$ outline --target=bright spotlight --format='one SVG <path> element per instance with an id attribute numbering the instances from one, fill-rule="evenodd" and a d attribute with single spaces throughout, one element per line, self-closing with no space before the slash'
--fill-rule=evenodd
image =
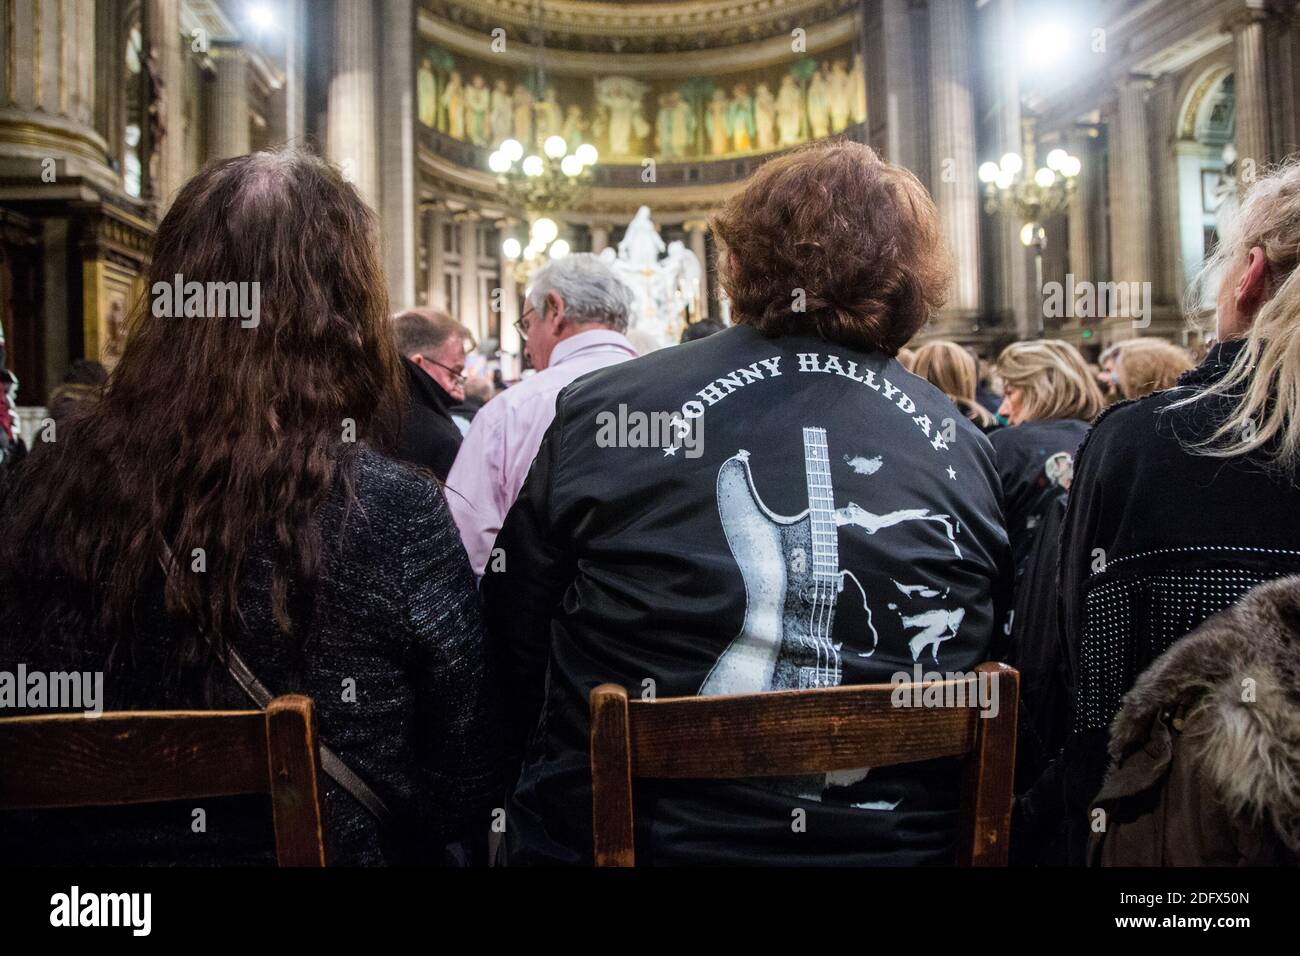
<path id="1" fill-rule="evenodd" d="M 584 143 L 577 148 L 575 154 L 583 165 L 594 165 L 598 160 L 598 151 L 592 144 Z"/>
<path id="2" fill-rule="evenodd" d="M 506 139 L 500 144 L 499 151 L 512 162 L 520 160 L 524 154 L 524 150 L 522 144 L 518 141 L 514 139 Z"/>
<path id="3" fill-rule="evenodd" d="M 1023 168 L 1023 161 L 1019 154 L 1012 152 L 1008 152 L 1001 157 L 1000 164 L 1000 170 L 1013 176 L 1020 172 Z"/>
<path id="4" fill-rule="evenodd" d="M 542 158 L 536 155 L 530 155 L 523 160 L 522 167 L 524 173 L 531 177 L 541 176 L 544 166 Z"/>
<path id="5" fill-rule="evenodd" d="M 569 155 L 564 157 L 561 163 L 561 170 L 565 176 L 574 177 L 580 175 L 583 169 L 583 164 L 579 158 L 575 155 Z"/>
<path id="6" fill-rule="evenodd" d="M 1024 50 L 1026 61 L 1032 68 L 1037 69 L 1058 65 L 1068 56 L 1070 45 L 1070 29 L 1065 22 L 1047 22 L 1035 26 L 1026 33 Z"/>
<path id="7" fill-rule="evenodd" d="M 493 152 L 489 157 L 488 162 L 489 169 L 497 173 L 505 173 L 510 169 L 511 161 L 501 150 Z"/>
<path id="8" fill-rule="evenodd" d="M 1046 164 L 1049 169 L 1059 172 L 1064 172 L 1065 164 L 1069 157 L 1066 151 L 1060 148 L 1056 148 L 1047 153 Z"/>
<path id="9" fill-rule="evenodd" d="M 994 181 L 997 188 L 1005 190 L 1011 188 L 1014 183 L 1014 175 L 1006 170 L 1002 170 L 997 175 Z"/>
<path id="10" fill-rule="evenodd" d="M 980 181 L 984 183 L 990 183 L 996 180 L 1000 172 L 998 165 L 990 161 L 984 163 L 979 167 L 978 174 Z"/>
<path id="11" fill-rule="evenodd" d="M 1050 169 L 1044 167 L 1037 170 L 1034 177 L 1035 184 L 1044 189 L 1050 188 L 1054 183 L 1056 179 L 1056 174 Z"/>
<path id="12" fill-rule="evenodd" d="M 266 31 L 274 29 L 276 25 L 276 18 L 274 10 L 265 3 L 253 3 L 247 7 L 247 17 L 257 30 Z"/>
<path id="13" fill-rule="evenodd" d="M 502 244 L 502 252 L 508 259 L 515 260 L 519 258 L 522 253 L 522 249 L 520 241 L 513 237 L 507 237 Z"/>
<path id="14" fill-rule="evenodd" d="M 1062 174 L 1068 178 L 1072 178 L 1076 177 L 1080 174 L 1082 165 L 1079 158 L 1071 155 L 1067 157 L 1061 170 Z"/>
<path id="15" fill-rule="evenodd" d="M 548 254 L 551 259 L 559 259 L 568 255 L 570 251 L 569 243 L 563 239 L 558 239 L 549 247 Z"/>
<path id="16" fill-rule="evenodd" d="M 1028 247 L 1034 245 L 1039 228 L 1038 223 L 1030 222 L 1024 225 L 1020 232 L 1020 240 L 1024 246 Z"/>

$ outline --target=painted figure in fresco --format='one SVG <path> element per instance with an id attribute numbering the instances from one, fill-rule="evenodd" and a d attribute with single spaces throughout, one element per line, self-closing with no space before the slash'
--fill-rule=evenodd
<path id="1" fill-rule="evenodd" d="M 770 151 L 776 147 L 776 99 L 766 83 L 758 83 L 754 99 L 754 116 L 757 148 L 762 151 Z"/>
<path id="2" fill-rule="evenodd" d="M 690 104 L 681 92 L 673 92 L 669 97 L 669 103 L 672 113 L 672 138 L 674 155 L 685 158 L 694 142 L 696 127 L 696 119 Z"/>
<path id="3" fill-rule="evenodd" d="M 465 94 L 466 127 L 469 140 L 478 146 L 486 146 L 489 142 L 489 115 L 491 94 L 482 75 L 474 75 Z"/>
<path id="4" fill-rule="evenodd" d="M 779 133 L 779 145 L 783 148 L 795 145 L 802 140 L 801 132 L 803 113 L 803 96 L 793 76 L 788 73 L 783 79 L 776 99 Z"/>
<path id="5" fill-rule="evenodd" d="M 728 126 L 729 108 L 725 92 L 721 90 L 715 90 L 710 101 L 708 109 L 708 127 L 710 146 L 710 153 L 715 156 L 725 155 L 729 149 L 729 130 Z"/>
<path id="6" fill-rule="evenodd" d="M 668 94 L 660 94 L 657 99 L 658 107 L 656 118 L 656 142 L 658 155 L 664 158 L 675 158 L 676 154 L 673 139 L 673 122 L 674 118 Z"/>
<path id="7" fill-rule="evenodd" d="M 450 75 L 447 85 L 442 96 L 441 102 L 446 118 L 446 132 L 455 139 L 465 140 L 465 92 L 459 71 L 453 71 Z"/>
<path id="8" fill-rule="evenodd" d="M 536 119 L 536 140 L 539 147 L 550 137 L 556 135 L 561 135 L 563 130 L 563 116 L 555 87 L 551 86 L 546 89 L 542 99 L 537 103 L 535 111 Z"/>
<path id="9" fill-rule="evenodd" d="M 513 136 L 512 100 L 507 81 L 503 79 L 496 79 L 491 95 L 490 106 L 490 117 L 491 139 L 494 144 L 498 144 Z"/>
<path id="10" fill-rule="evenodd" d="M 820 68 L 810 77 L 807 94 L 807 105 L 811 137 L 817 139 L 829 135 L 831 119 L 830 94 L 825 68 Z"/>
<path id="11" fill-rule="evenodd" d="M 853 102 L 851 80 L 844 61 L 836 61 L 831 68 L 828 85 L 830 98 L 831 126 L 832 131 L 837 133 L 845 129 L 851 121 Z"/>
<path id="12" fill-rule="evenodd" d="M 862 123 L 866 121 L 868 107 L 864 58 L 861 53 L 855 53 L 853 57 L 853 64 L 850 74 L 850 81 L 853 100 L 853 117 L 855 122 Z"/>
<path id="13" fill-rule="evenodd" d="M 739 84 L 734 87 L 729 110 L 729 124 L 732 135 L 733 149 L 737 152 L 748 152 L 752 150 L 755 132 L 754 103 L 746 84 Z"/>
<path id="14" fill-rule="evenodd" d="M 584 142 L 587 125 L 583 118 L 583 113 L 581 107 L 577 105 L 570 105 L 567 109 L 562 134 L 571 153 Z"/>
<path id="15" fill-rule="evenodd" d="M 533 95 L 526 85 L 520 83 L 515 86 L 513 98 L 513 130 L 515 139 L 528 148 L 532 142 L 533 122 Z"/>
<path id="16" fill-rule="evenodd" d="M 642 98 L 647 90 L 644 83 L 624 77 L 607 77 L 596 83 L 598 101 L 608 112 L 608 141 L 611 154 L 619 156 L 632 156 L 638 142 L 644 139 L 652 129 L 642 114 Z"/>
<path id="17" fill-rule="evenodd" d="M 419 122 L 426 127 L 435 127 L 437 121 L 438 103 L 436 89 L 436 79 L 430 58 L 424 57 L 417 74 L 417 91 L 418 113 Z"/>

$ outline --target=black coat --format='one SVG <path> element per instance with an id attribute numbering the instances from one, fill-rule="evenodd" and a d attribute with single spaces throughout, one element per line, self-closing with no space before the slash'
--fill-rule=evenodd
<path id="1" fill-rule="evenodd" d="M 525 750 L 521 777 L 506 813 L 510 862 L 589 862 L 592 849 L 587 695 L 606 680 L 658 698 L 881 682 L 914 669 L 967 672 L 988 658 L 1005 609 L 1011 562 L 989 443 L 943 394 L 881 353 L 864 353 L 808 336 L 768 339 L 743 326 L 585 376 L 560 393 L 554 422 L 495 544 L 504 560 L 482 581 L 490 638 L 501 656 L 515 745 Z M 646 863 L 923 863 L 952 858 L 958 772 L 940 760 L 835 779 L 637 785 L 638 859 Z M 699 424 L 699 446 L 638 447 L 637 412 L 673 412 Z M 794 809 L 806 811 L 806 833 L 791 828 Z"/>
<path id="2" fill-rule="evenodd" d="M 443 862 L 443 845 L 459 838 L 469 826 L 484 833 L 498 788 L 498 717 L 486 664 L 478 598 L 466 555 L 439 488 L 410 469 L 363 448 L 355 464 L 356 503 L 349 509 L 338 491 L 320 512 L 324 578 L 308 615 L 296 618 L 292 636 L 280 635 L 271 612 L 271 562 L 255 549 L 238 594 L 244 627 L 231 641 L 252 671 L 273 694 L 300 693 L 313 697 L 320 739 L 375 791 L 394 815 L 385 828 L 355 799 L 325 776 L 321 778 L 327 861 L 332 865 Z M 0 812 L 0 860 L 79 864 L 229 864 L 273 861 L 270 805 L 264 796 L 202 800 L 208 830 L 196 834 L 190 826 L 195 801 L 128 808 L 23 813 L 19 822 Z M 119 651 L 103 682 L 108 710 L 255 707 L 222 671 L 211 688 L 181 677 L 175 654 L 186 629 L 164 612 L 161 578 L 139 594 L 133 653 Z M 21 661 L 31 670 L 103 670 L 108 649 L 87 640 L 88 611 L 95 597 L 54 581 L 0 581 L 0 669 L 12 673 Z"/>
<path id="3" fill-rule="evenodd" d="M 446 481 L 463 439 L 462 433 L 452 418 L 450 410 L 456 403 L 455 399 L 416 364 L 403 357 L 408 379 L 410 399 L 407 412 L 403 420 L 398 457 L 405 461 L 427 468 L 442 482 Z"/>
<path id="4" fill-rule="evenodd" d="M 1106 768 L 1108 728 L 1137 677 L 1175 641 L 1267 579 L 1300 572 L 1300 491 L 1294 476 L 1271 473 L 1255 460 L 1228 460 L 1190 453 L 1185 445 L 1207 439 L 1228 411 L 1221 401 L 1171 409 L 1173 402 L 1222 378 L 1242 342 L 1217 345 L 1201 366 L 1183 375 L 1177 388 L 1113 407 L 1098 420 L 1079 453 L 1060 541 L 1060 606 L 1065 663 L 1074 692 L 1071 732 L 1059 757 L 1045 773 L 1021 811 L 1036 826 L 1053 828 L 1067 839 L 1069 862 L 1082 863 L 1089 833 L 1087 807 L 1100 788 Z"/>
<path id="5" fill-rule="evenodd" d="M 1023 574 L 1037 538 L 1037 531 L 1050 505 L 1069 487 L 1075 453 L 1088 431 L 1088 423 L 1072 419 L 1035 421 L 996 430 L 989 435 L 994 450 L 1004 495 L 1008 533 L 1010 537 L 1017 578 Z"/>

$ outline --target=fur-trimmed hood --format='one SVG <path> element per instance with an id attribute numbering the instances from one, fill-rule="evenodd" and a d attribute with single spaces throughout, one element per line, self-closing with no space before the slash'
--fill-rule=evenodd
<path id="1" fill-rule="evenodd" d="M 1172 645 L 1133 685 L 1111 727 L 1110 756 L 1117 763 L 1146 744 L 1155 721 L 1168 711 L 1183 710 L 1182 726 L 1198 728 L 1183 740 L 1227 810 L 1258 822 L 1266 814 L 1277 834 L 1292 852 L 1300 852 L 1300 575 L 1264 584 Z"/>

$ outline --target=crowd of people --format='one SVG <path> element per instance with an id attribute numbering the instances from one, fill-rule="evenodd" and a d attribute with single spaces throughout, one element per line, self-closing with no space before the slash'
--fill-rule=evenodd
<path id="1" fill-rule="evenodd" d="M 256 329 L 225 319 L 156 319 L 143 309 L 108 380 L 86 367 L 62 397 L 57 434 L 0 474 L 0 670 L 102 671 L 109 710 L 250 706 L 229 670 L 237 657 L 274 693 L 302 692 L 315 700 L 321 737 L 349 770 L 322 788 L 330 863 L 590 864 L 593 855 L 587 695 L 603 682 L 659 698 L 889 683 L 917 665 L 950 677 L 997 659 L 1021 670 L 1012 854 L 1021 863 L 1297 863 L 1300 854 L 1300 164 L 1283 165 L 1251 184 L 1194 293 L 1213 298 L 1213 343 L 1202 362 L 1163 340 L 1126 340 L 1090 366 L 1072 344 L 1050 339 L 1012 343 L 990 364 L 954 341 L 908 346 L 944 302 L 951 269 L 934 203 L 916 177 L 859 144 L 831 142 L 772 159 L 711 221 L 734 323 L 690 326 L 680 345 L 639 357 L 627 337 L 632 295 L 597 256 L 572 253 L 533 277 L 518 326 L 533 373 L 502 391 L 470 367 L 473 336 L 443 312 L 389 308 L 374 215 L 332 166 L 298 149 L 256 153 L 208 166 L 183 188 L 158 230 L 148 281 L 259 281 L 263 310 Z M 646 864 L 929 864 L 953 859 L 960 776 L 952 759 L 791 779 L 637 782 L 637 858 Z M 186 806 L 34 813 L 0 831 L 5 858 L 91 862 L 258 862 L 270 858 L 269 816 L 255 798 L 229 798 L 222 825 L 196 835 Z"/>

